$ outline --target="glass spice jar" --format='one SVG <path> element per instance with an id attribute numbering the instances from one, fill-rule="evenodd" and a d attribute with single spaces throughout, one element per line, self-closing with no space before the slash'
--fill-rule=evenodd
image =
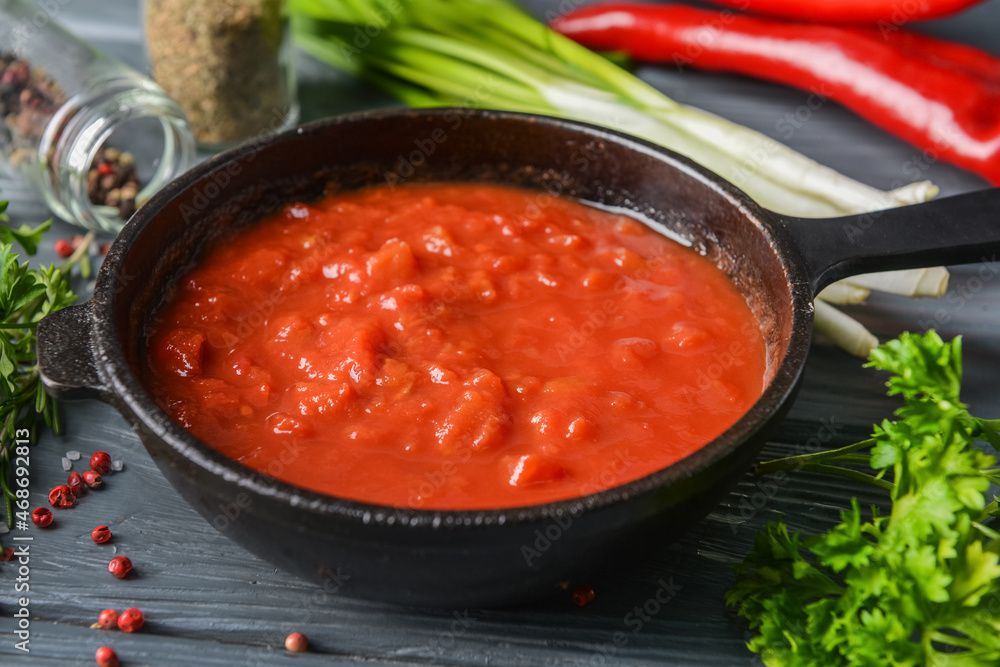
<path id="1" fill-rule="evenodd" d="M 288 19 L 282 0 L 146 0 L 144 21 L 147 47 L 154 79 L 181 105 L 190 121 L 199 145 L 206 150 L 218 150 L 254 137 L 287 129 L 296 123 L 299 116 Z"/>
<path id="2" fill-rule="evenodd" d="M 32 182 L 54 214 L 72 223 L 96 231 L 117 232 L 139 204 L 193 164 L 196 144 L 182 109 L 151 80 L 73 36 L 55 22 L 52 17 L 25 0 L 0 0 L 0 171 Z"/>

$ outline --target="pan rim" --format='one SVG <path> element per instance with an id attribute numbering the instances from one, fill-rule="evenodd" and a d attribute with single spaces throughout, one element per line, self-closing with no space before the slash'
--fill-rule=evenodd
<path id="1" fill-rule="evenodd" d="M 217 477 L 283 506 L 311 514 L 318 520 L 337 517 L 375 526 L 406 526 L 412 529 L 457 530 L 504 524 L 525 524 L 602 509 L 682 481 L 711 466 L 752 440 L 790 401 L 801 376 L 811 340 L 812 294 L 797 251 L 772 223 L 771 214 L 730 183 L 687 158 L 662 147 L 624 133 L 586 123 L 524 113 L 482 110 L 440 108 L 432 109 L 385 109 L 354 113 L 321 120 L 277 134 L 251 146 L 237 147 L 207 160 L 165 187 L 140 209 L 115 240 L 100 271 L 93 298 L 93 333 L 98 371 L 109 393 L 173 453 L 194 467 L 183 475 Z M 614 142 L 670 162 L 675 169 L 715 191 L 757 225 L 765 240 L 774 250 L 789 285 L 791 321 L 789 339 L 771 381 L 751 407 L 722 434 L 685 457 L 648 475 L 584 496 L 533 505 L 467 510 L 445 510 L 390 506 L 358 501 L 313 491 L 267 475 L 224 456 L 174 422 L 154 401 L 128 363 L 115 325 L 116 291 L 126 253 L 156 216 L 171 200 L 239 159 L 249 150 L 264 151 L 277 143 L 359 121 L 391 121 L 404 117 L 432 118 L 450 113 L 460 113 L 495 121 L 539 123 Z"/>

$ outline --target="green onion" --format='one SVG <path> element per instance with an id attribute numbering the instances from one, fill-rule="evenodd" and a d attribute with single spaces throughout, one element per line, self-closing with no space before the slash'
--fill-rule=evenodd
<path id="1" fill-rule="evenodd" d="M 918 202 L 933 196 L 936 188 L 926 183 L 886 192 L 864 185 L 818 163 L 761 134 L 704 111 L 678 104 L 610 61 L 547 28 L 506 0 L 292 0 L 291 7 L 296 40 L 307 50 L 324 61 L 368 80 L 412 106 L 476 106 L 538 113 L 594 122 L 654 141 L 686 155 L 739 186 L 762 205 L 786 214 L 809 217 L 835 216 Z"/>
<path id="2" fill-rule="evenodd" d="M 463 106 L 503 109 L 576 119 L 606 126 L 653 141 L 688 156 L 741 188 L 762 205 L 781 213 L 801 217 L 832 217 L 927 201 L 938 189 L 926 180 L 891 191 L 878 190 L 824 166 L 766 136 L 702 110 L 678 104 L 617 65 L 541 24 L 509 0 L 290 0 L 293 31 L 299 44 L 319 59 L 369 81 L 413 107 Z M 934 275 L 908 274 L 885 277 L 874 273 L 851 282 L 856 287 L 919 295 L 939 293 L 948 278 L 939 268 Z M 864 357 L 877 342 L 865 328 L 840 312 L 818 308 L 817 329 Z M 868 294 L 845 287 L 827 294 L 856 303 Z"/>

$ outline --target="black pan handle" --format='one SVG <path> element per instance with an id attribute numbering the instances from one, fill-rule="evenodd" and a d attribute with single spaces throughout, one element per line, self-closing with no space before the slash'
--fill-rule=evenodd
<path id="1" fill-rule="evenodd" d="M 794 218 L 775 214 L 779 224 L 801 252 L 815 294 L 831 283 L 842 278 L 863 273 L 944 265 L 995 261 L 1000 249 L 1000 187 L 913 205 L 830 219 Z"/>
<path id="2" fill-rule="evenodd" d="M 67 307 L 48 315 L 38 323 L 36 331 L 37 353 L 41 379 L 49 394 L 59 399 L 102 398 L 107 393 L 97 368 L 92 345 L 92 332 L 94 319 L 92 301 L 81 305 Z"/>

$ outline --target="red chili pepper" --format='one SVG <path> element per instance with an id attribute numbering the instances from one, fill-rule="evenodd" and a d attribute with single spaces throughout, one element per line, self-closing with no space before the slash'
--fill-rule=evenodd
<path id="1" fill-rule="evenodd" d="M 1000 64 L 1000 59 L 971 48 L 901 31 L 883 34 L 878 28 L 811 25 L 700 10 L 688 6 L 626 3 L 600 3 L 580 8 L 553 21 L 553 28 L 593 49 L 624 51 L 636 59 L 745 74 L 806 89 L 823 99 L 832 98 L 877 125 L 922 149 L 929 159 L 944 159 L 981 175 L 995 185 L 1000 185 Z M 795 132 L 792 119 L 776 127 L 778 134 Z"/>
<path id="2" fill-rule="evenodd" d="M 897 25 L 911 21 L 920 21 L 938 18 L 958 13 L 985 0 L 709 0 L 712 2 L 734 8 L 789 18 L 820 22 L 876 23 L 881 21 Z"/>

